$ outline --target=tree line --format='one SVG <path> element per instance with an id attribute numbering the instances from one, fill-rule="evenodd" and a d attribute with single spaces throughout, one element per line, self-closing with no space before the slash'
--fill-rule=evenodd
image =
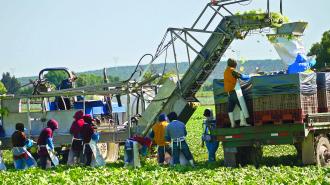
<path id="1" fill-rule="evenodd" d="M 11 73 L 7 72 L 2 74 L 2 78 L 0 84 L 0 94 L 32 94 L 33 90 L 33 88 L 32 84 L 28 85 L 24 84 L 21 84 L 15 76 L 10 74 Z M 104 81 L 103 77 L 97 75 L 91 74 L 79 74 L 77 80 L 75 81 L 76 87 L 80 87 L 92 85 L 99 85 L 103 83 L 104 83 Z M 50 71 L 45 75 L 45 79 L 48 81 L 52 88 L 52 89 L 56 89 L 57 86 L 64 80 L 68 78 L 68 76 L 65 72 L 61 71 Z M 108 79 L 109 83 L 114 82 L 118 82 L 120 77 L 116 77 L 108 76 Z"/>

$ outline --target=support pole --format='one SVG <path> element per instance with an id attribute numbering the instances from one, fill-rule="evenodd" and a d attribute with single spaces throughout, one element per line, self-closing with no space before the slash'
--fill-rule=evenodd
<path id="1" fill-rule="evenodd" d="M 267 10 L 268 18 L 270 18 L 270 4 L 269 0 L 267 0 Z"/>
<path id="2" fill-rule="evenodd" d="M 282 10 L 283 7 L 282 0 L 280 0 L 280 12 L 282 16 L 283 14 L 283 8 Z"/>
<path id="3" fill-rule="evenodd" d="M 191 62 L 189 48 L 187 44 L 186 46 L 187 56 L 189 65 L 190 67 Z M 188 44 L 187 36 L 187 32 L 184 32 L 185 40 Z"/>
<path id="4" fill-rule="evenodd" d="M 31 111 L 30 108 L 30 98 L 28 98 L 27 101 L 27 112 L 28 122 L 29 134 L 29 138 L 31 138 L 32 134 L 31 130 L 32 130 L 31 120 L 30 111 Z"/>
<path id="5" fill-rule="evenodd" d="M 173 51 L 175 62 L 176 66 L 175 64 L 176 68 L 176 72 L 178 80 L 179 89 L 181 90 L 181 84 L 179 74 L 178 65 L 177 61 L 177 57 L 175 49 L 174 41 L 173 36 L 173 31 L 171 31 L 171 38 Z"/>
<path id="6" fill-rule="evenodd" d="M 132 128 L 131 121 L 131 117 L 130 102 L 130 89 L 129 91 L 130 87 L 129 88 L 130 84 L 131 83 L 127 83 L 127 119 L 129 128 L 128 133 L 130 139 L 131 135 L 131 126 Z"/>

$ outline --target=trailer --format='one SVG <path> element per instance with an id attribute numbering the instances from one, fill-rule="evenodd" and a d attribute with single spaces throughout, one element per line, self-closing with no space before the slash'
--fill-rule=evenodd
<path id="1" fill-rule="evenodd" d="M 307 165 L 316 164 L 320 166 L 328 166 L 330 163 L 330 144 L 329 140 L 330 132 L 330 113 L 319 113 L 306 116 L 306 122 L 302 124 L 269 125 L 235 128 L 218 128 L 212 131 L 212 135 L 216 136 L 218 140 L 222 142 L 224 153 L 224 158 L 225 166 L 234 167 L 239 165 L 252 164 L 258 166 L 259 163 L 262 156 L 262 146 L 269 145 L 294 145 L 297 150 L 297 154 L 298 160 L 302 162 L 302 164 Z"/>

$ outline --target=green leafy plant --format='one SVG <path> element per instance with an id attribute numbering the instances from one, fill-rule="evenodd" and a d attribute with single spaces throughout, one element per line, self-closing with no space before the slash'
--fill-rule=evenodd
<path id="1" fill-rule="evenodd" d="M 70 167 L 66 165 L 60 165 L 59 167 L 49 170 L 43 170 L 39 168 L 35 168 L 22 171 L 13 170 L 12 155 L 10 151 L 4 151 L 4 159 L 7 166 L 8 170 L 0 173 L 0 184 L 66 184 L 122 184 L 126 185 L 135 184 L 148 184 L 152 185 L 157 184 L 177 184 L 181 185 L 188 184 L 329 184 L 330 180 L 329 169 L 312 166 L 301 167 L 296 159 L 296 151 L 294 147 L 290 145 L 270 146 L 264 147 L 263 151 L 264 155 L 259 168 L 252 166 L 248 166 L 236 168 L 228 168 L 223 166 L 223 148 L 220 146 L 217 152 L 217 162 L 212 164 L 207 163 L 207 150 L 201 146 L 202 123 L 205 106 L 200 106 L 187 124 L 187 129 L 188 133 L 187 140 L 196 162 L 196 167 L 194 168 L 188 166 L 184 167 L 180 166 L 171 167 L 158 165 L 156 158 L 148 157 L 143 161 L 143 167 L 138 169 L 128 168 L 124 168 L 123 159 L 123 153 L 121 153 L 121 158 L 115 163 L 108 164 L 104 167 L 95 168 L 80 166 L 76 166 Z M 207 108 L 214 108 L 213 105 Z"/>

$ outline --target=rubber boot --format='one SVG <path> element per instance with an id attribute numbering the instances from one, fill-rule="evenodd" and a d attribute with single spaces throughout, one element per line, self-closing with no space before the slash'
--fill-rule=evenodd
<path id="1" fill-rule="evenodd" d="M 193 160 L 189 160 L 190 165 L 193 167 L 195 166 Z"/>
<path id="2" fill-rule="evenodd" d="M 240 126 L 252 126 L 248 124 L 247 125 L 246 119 L 244 115 L 243 111 L 240 111 Z"/>
<path id="3" fill-rule="evenodd" d="M 231 126 L 231 128 L 234 128 L 235 127 L 235 123 L 234 116 L 233 112 L 229 112 L 228 115 L 230 120 Z"/>

